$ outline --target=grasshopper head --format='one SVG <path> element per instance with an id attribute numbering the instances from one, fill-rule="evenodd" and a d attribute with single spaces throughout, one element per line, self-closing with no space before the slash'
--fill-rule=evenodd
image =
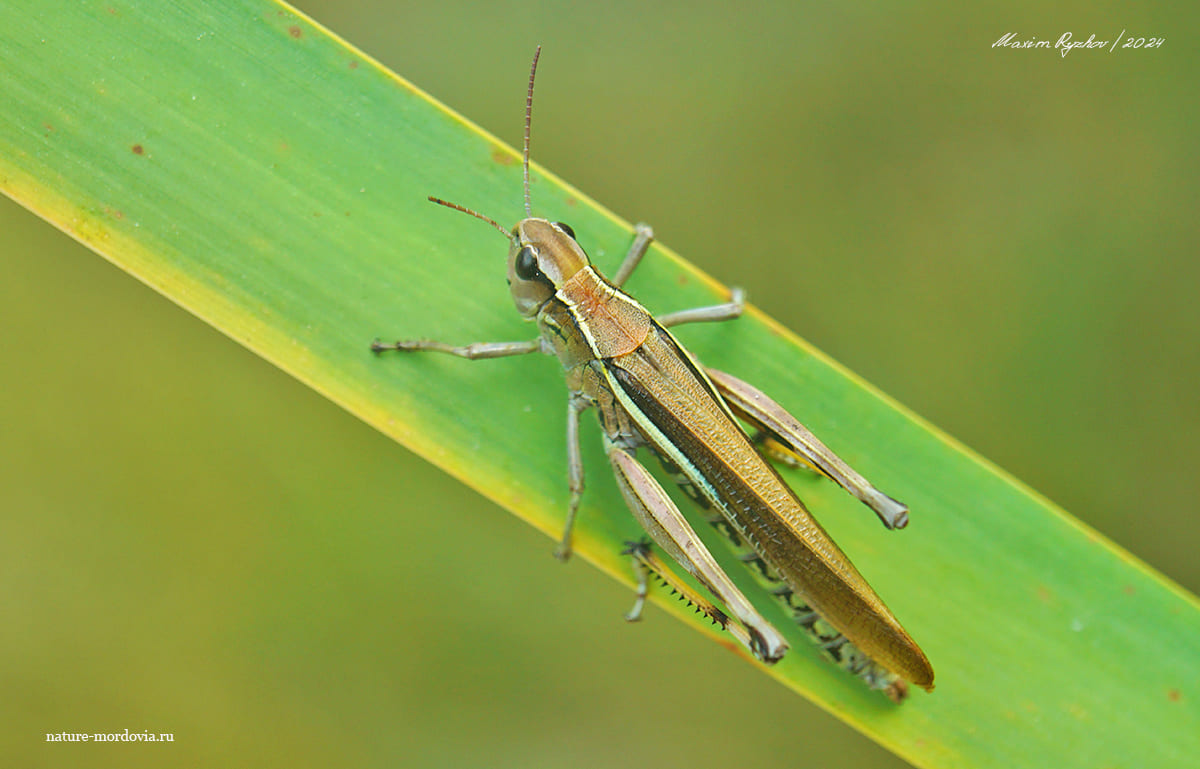
<path id="1" fill-rule="evenodd" d="M 588 258 L 575 239 L 573 230 L 567 225 L 533 217 L 520 221 L 512 231 L 508 260 L 508 280 L 512 297 L 519 312 L 525 317 L 533 317 L 564 283 L 589 264 Z"/>

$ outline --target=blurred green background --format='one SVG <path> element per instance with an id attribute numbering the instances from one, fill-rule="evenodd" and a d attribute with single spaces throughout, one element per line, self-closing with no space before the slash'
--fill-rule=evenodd
<path id="1" fill-rule="evenodd" d="M 1194 592 L 1200 585 L 1196 466 L 1200 465 L 1199 181 L 1196 10 L 1168 4 L 877 5 L 836 9 L 750 2 L 673 4 L 302 2 L 299 8 L 510 144 L 520 142 L 525 74 L 535 44 L 544 44 L 534 124 L 534 158 L 624 217 L 653 223 L 661 240 L 724 281 L 745 285 L 753 302 L 898 399 Z M 549 556 L 553 544 L 7 201 L 0 202 L 4 389 L 0 401 L 0 585 L 5 617 L 0 634 L 0 750 L 21 766 L 297 765 L 547 766 L 900 765 L 899 761 L 655 609 L 638 627 L 621 622 L 629 592 L 579 562 L 563 568 Z M 1111 38 L 1119 32 L 1167 38 L 1161 50 L 1071 53 L 990 48 L 1004 34 Z M 47 723 L 56 731 L 143 730 L 175 732 L 172 747 L 44 745 Z"/>

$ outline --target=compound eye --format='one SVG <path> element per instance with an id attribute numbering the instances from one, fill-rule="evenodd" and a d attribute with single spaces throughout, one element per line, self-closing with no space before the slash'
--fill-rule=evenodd
<path id="1" fill-rule="evenodd" d="M 532 247 L 528 246 L 524 246 L 517 254 L 514 264 L 515 273 L 520 278 L 527 281 L 534 280 L 541 275 L 537 261 L 536 253 Z"/>
<path id="2" fill-rule="evenodd" d="M 572 227 L 562 222 L 556 222 L 555 225 L 563 231 L 574 240 L 576 239 L 575 233 Z"/>

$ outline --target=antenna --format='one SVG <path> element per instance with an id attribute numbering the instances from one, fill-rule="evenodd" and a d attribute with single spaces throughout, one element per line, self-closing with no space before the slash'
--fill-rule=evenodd
<path id="1" fill-rule="evenodd" d="M 541 50 L 540 44 L 536 49 L 532 62 L 526 100 L 523 157 L 523 178 L 525 210 L 527 218 L 532 216 L 529 167 L 530 163 L 530 133 L 534 84 L 537 66 Z M 432 196 L 428 196 L 429 201 L 469 215 L 488 223 L 504 235 L 506 239 L 512 241 L 513 235 L 501 225 L 489 217 L 467 207 Z"/>
<path id="2" fill-rule="evenodd" d="M 490 224 L 495 228 L 511 242 L 512 236 L 504 227 L 494 220 L 478 212 L 455 203 L 449 202 L 433 196 L 428 196 L 429 201 L 469 215 L 486 222 Z"/>
<path id="3" fill-rule="evenodd" d="M 527 94 L 525 113 L 525 124 L 523 158 L 524 190 L 524 198 L 526 217 L 532 217 L 529 168 L 530 156 L 530 132 L 533 96 L 535 76 L 541 49 L 541 45 L 538 45 L 532 62 Z"/>

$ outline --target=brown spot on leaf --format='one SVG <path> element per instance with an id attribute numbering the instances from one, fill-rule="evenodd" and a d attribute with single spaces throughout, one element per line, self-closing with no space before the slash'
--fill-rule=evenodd
<path id="1" fill-rule="evenodd" d="M 717 640 L 717 643 L 726 649 L 736 654 L 740 654 L 742 651 L 742 647 L 734 642 L 722 638 Z"/>
<path id="2" fill-rule="evenodd" d="M 521 161 L 505 148 L 498 146 L 493 146 L 491 153 L 492 161 L 498 164 L 507 166 L 514 165 Z"/>
<path id="3" fill-rule="evenodd" d="M 1037 588 L 1036 594 L 1038 599 L 1042 602 L 1048 604 L 1052 602 L 1052 593 L 1046 586 L 1042 585 Z"/>
<path id="4" fill-rule="evenodd" d="M 288 32 L 290 36 L 296 39 L 300 39 L 303 34 L 301 27 L 297 25 L 293 25 L 288 28 Z"/>
<path id="5" fill-rule="evenodd" d="M 131 146 L 131 151 L 135 154 L 140 156 L 145 154 L 144 147 L 140 144 L 135 144 Z"/>
<path id="6" fill-rule="evenodd" d="M 676 283 L 680 286 L 687 286 L 690 281 L 686 274 L 679 274 L 676 279 Z"/>
<path id="7" fill-rule="evenodd" d="M 1172 702 L 1179 702 L 1182 698 L 1181 691 L 1175 688 L 1168 689 L 1167 696 L 1168 700 Z"/>
<path id="8" fill-rule="evenodd" d="M 1122 589 L 1124 594 L 1131 596 L 1135 594 L 1135 588 L 1131 585 L 1125 585 Z"/>
<path id="9" fill-rule="evenodd" d="M 568 196 L 565 201 L 568 206 L 573 207 L 577 206 L 578 202 L 577 198 L 573 196 Z"/>
<path id="10" fill-rule="evenodd" d="M 349 63 L 349 67 L 352 69 L 356 69 L 360 66 L 358 60 L 351 60 Z"/>

